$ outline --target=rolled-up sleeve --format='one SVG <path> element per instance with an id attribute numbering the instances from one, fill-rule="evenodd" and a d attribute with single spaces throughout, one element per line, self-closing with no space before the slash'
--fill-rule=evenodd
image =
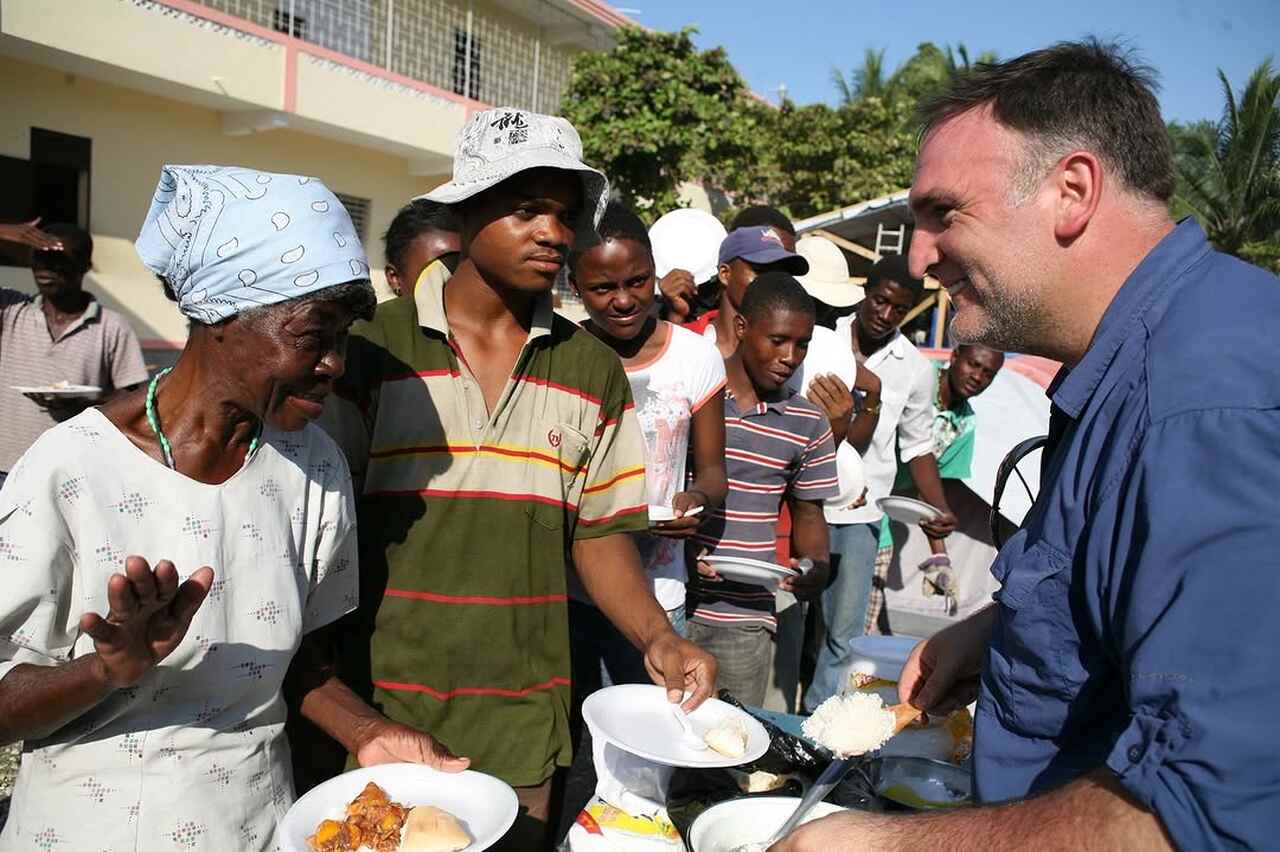
<path id="1" fill-rule="evenodd" d="M 1274 847 L 1280 803 L 1280 730 L 1275 719 L 1280 702 L 1280 676 L 1274 658 L 1280 643 L 1280 564 L 1275 552 L 1280 536 L 1280 465 L 1273 463 L 1280 440 L 1280 411 L 1233 409 L 1185 413 L 1151 426 L 1127 479 L 1116 487 L 1119 523 L 1108 539 L 1115 570 L 1102 591 L 1110 642 L 1125 675 L 1129 718 L 1106 762 L 1135 799 L 1157 814 L 1177 847 L 1185 849 L 1252 849 Z"/>
<path id="2" fill-rule="evenodd" d="M 915 372 L 898 428 L 898 445 L 900 459 L 904 464 L 933 450 L 933 440 L 932 429 L 934 413 L 933 404 L 936 372 L 928 362 L 923 362 Z"/>

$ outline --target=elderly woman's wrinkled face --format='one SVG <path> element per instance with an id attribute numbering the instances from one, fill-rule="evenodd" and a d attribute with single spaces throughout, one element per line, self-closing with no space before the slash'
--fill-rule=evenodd
<path id="1" fill-rule="evenodd" d="M 228 351 L 242 369 L 237 381 L 242 384 L 252 410 L 265 421 L 284 431 L 300 430 L 323 413 L 325 397 L 332 391 L 334 382 L 343 375 L 348 330 L 355 318 L 349 308 L 338 302 L 302 299 L 283 303 L 259 314 L 239 318 L 228 327 Z"/>

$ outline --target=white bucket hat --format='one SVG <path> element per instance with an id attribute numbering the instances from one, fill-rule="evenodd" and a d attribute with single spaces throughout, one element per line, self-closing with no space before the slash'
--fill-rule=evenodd
<path id="1" fill-rule="evenodd" d="M 805 235 L 798 240 L 795 251 L 809 262 L 809 272 L 795 278 L 813 298 L 833 307 L 847 307 L 860 302 L 864 297 L 863 287 L 850 283 L 848 263 L 841 249 L 828 239 L 819 236 Z"/>
<path id="2" fill-rule="evenodd" d="M 708 212 L 690 208 L 681 208 L 666 213 L 653 224 L 649 231 L 657 278 L 661 279 L 675 269 L 684 269 L 692 275 L 696 285 L 715 277 L 718 269 L 718 253 L 721 244 L 728 234 L 722 223 Z"/>
<path id="3" fill-rule="evenodd" d="M 452 180 L 418 197 L 448 205 L 456 204 L 496 185 L 519 172 L 540 167 L 554 168 L 580 173 L 583 191 L 583 217 L 577 229 L 594 231 L 602 216 L 608 201 L 608 181 L 604 174 L 582 162 L 582 141 L 576 129 L 565 119 L 507 107 L 500 107 L 476 113 L 460 131 L 455 149 Z"/>

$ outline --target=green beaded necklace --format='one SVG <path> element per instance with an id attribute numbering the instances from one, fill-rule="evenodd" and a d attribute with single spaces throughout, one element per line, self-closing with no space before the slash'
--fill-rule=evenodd
<path id="1" fill-rule="evenodd" d="M 166 465 L 170 468 L 176 470 L 175 464 L 170 443 L 161 428 L 155 406 L 155 401 L 159 380 L 173 370 L 171 366 L 158 372 L 152 379 L 149 384 L 145 402 L 145 411 L 147 420 L 161 447 Z M 257 432 L 251 441 L 246 456 L 246 461 L 252 456 L 257 448 L 262 429 L 261 423 L 259 423 Z"/>

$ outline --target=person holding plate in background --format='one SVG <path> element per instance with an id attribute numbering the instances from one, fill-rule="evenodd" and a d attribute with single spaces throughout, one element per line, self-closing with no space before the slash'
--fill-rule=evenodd
<path id="1" fill-rule="evenodd" d="M 91 269 L 93 242 L 89 233 L 72 224 L 54 223 L 40 227 L 38 220 L 18 225 L 0 225 L 0 240 L 29 246 L 36 296 L 0 287 L 0 411 L 4 411 L 4 429 L 0 431 L 0 485 L 19 458 L 44 431 L 123 390 L 130 390 L 148 381 L 140 344 L 132 328 L 118 313 L 100 305 L 83 287 L 85 275 Z"/>
<path id="2" fill-rule="evenodd" d="M 715 569 L 714 557 L 772 563 L 779 512 L 785 500 L 792 511 L 793 568 L 805 557 L 814 564 L 808 572 L 783 578 L 777 587 L 804 600 L 819 594 L 827 578 L 828 534 L 821 502 L 838 494 L 834 443 L 825 413 L 786 384 L 804 359 L 814 324 L 814 302 L 792 277 L 776 270 L 763 273 L 749 285 L 734 318 L 735 346 L 725 365 L 726 459 L 729 489 L 725 503 L 695 535 L 688 550 L 697 563 L 697 576 L 690 579 L 688 636 L 719 659 L 721 684 L 746 705 L 760 706 L 765 699 L 776 619 L 774 587 L 722 578 Z"/>

